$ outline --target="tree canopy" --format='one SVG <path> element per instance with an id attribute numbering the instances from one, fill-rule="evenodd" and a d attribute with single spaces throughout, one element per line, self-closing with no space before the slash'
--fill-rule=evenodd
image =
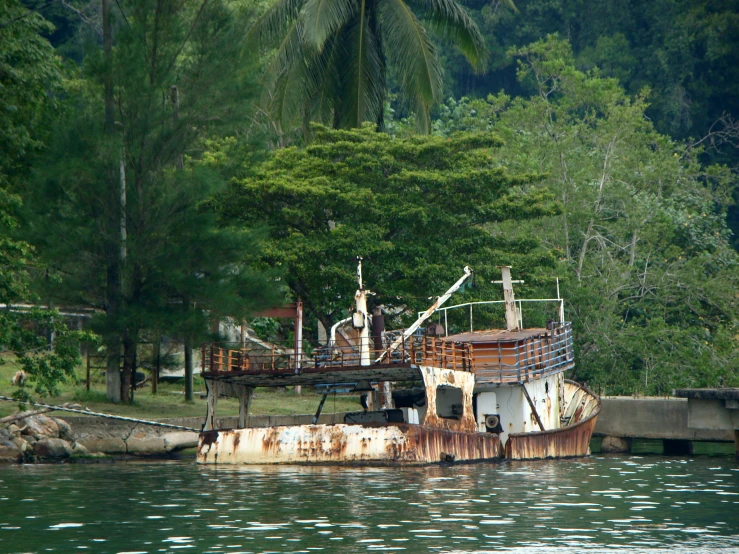
<path id="1" fill-rule="evenodd" d="M 283 148 L 258 167 L 250 177 L 234 180 L 230 192 L 217 198 L 217 206 L 224 220 L 242 222 L 245 226 L 266 225 L 270 231 L 262 263 L 283 269 L 289 286 L 326 325 L 342 317 L 351 304 L 356 285 L 355 256 L 365 257 L 366 283 L 380 294 L 375 301 L 389 308 L 401 306 L 416 309 L 427 306 L 429 294 L 442 292 L 460 276 L 463 267 L 470 264 L 481 277 L 481 287 L 490 288 L 485 280 L 498 274 L 495 265 L 513 263 L 522 271 L 537 273 L 552 267 L 554 260 L 532 239 L 511 238 L 491 231 L 488 224 L 510 220 L 518 223 L 558 213 L 559 206 L 532 173 L 511 172 L 493 155 L 502 142 L 491 134 L 463 133 L 444 138 L 415 136 L 395 139 L 367 125 L 358 130 L 334 130 L 314 125 L 315 140 L 306 148 Z"/>

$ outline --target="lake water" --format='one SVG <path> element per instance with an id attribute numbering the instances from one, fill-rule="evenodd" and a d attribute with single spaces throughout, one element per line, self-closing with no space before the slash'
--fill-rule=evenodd
<path id="1" fill-rule="evenodd" d="M 731 457 L 668 458 L 660 456 L 595 456 L 586 459 L 414 468 L 266 467 L 204 467 L 188 461 L 89 465 L 0 466 L 0 553 L 82 552 L 117 553 L 198 552 L 221 553 L 258 552 L 362 552 L 402 550 L 410 552 L 569 551 L 599 551 L 621 549 L 679 552 L 739 551 L 739 463 Z"/>

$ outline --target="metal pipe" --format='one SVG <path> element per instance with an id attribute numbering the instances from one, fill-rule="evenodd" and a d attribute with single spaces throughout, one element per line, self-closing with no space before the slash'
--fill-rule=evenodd
<path id="1" fill-rule="evenodd" d="M 64 411 L 86 415 L 101 417 L 149 425 L 198 432 L 198 429 L 159 422 L 108 414 L 79 409 L 65 407 L 34 402 L 28 402 L 35 406 L 47 408 L 53 410 Z M 0 400 L 15 402 L 19 402 L 15 399 L 3 396 L 0 396 Z"/>
<path id="2" fill-rule="evenodd" d="M 329 341 L 329 345 L 333 347 L 336 341 L 336 332 L 339 326 L 352 320 L 352 318 L 350 317 L 342 320 L 336 323 L 331 327 Z"/>

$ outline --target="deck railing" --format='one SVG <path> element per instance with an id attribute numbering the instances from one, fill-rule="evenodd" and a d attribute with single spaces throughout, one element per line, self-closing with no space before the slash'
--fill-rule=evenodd
<path id="1" fill-rule="evenodd" d="M 426 365 L 476 373 L 476 381 L 488 383 L 505 383 L 524 382 L 573 367 L 574 361 L 571 323 L 554 324 L 540 334 L 522 339 L 506 339 L 495 343 L 477 344 L 446 341 L 437 337 L 414 336 L 401 343 L 397 350 L 387 353 L 387 349 L 376 349 L 373 341 L 368 349 L 369 357 L 364 359 L 371 365 L 415 364 Z M 201 345 L 202 372 L 222 373 L 227 372 L 272 372 L 299 373 L 306 369 L 313 369 L 362 366 L 362 350 L 359 344 L 333 343 L 309 348 L 296 359 L 293 349 L 275 345 L 246 347 L 239 344 L 214 343 Z M 381 361 L 377 361 L 384 352 Z"/>
<path id="2" fill-rule="evenodd" d="M 497 344 L 495 348 L 475 348 L 475 372 L 477 381 L 487 383 L 508 383 L 525 382 L 574 367 L 574 353 L 571 322 L 553 325 L 540 335 Z"/>

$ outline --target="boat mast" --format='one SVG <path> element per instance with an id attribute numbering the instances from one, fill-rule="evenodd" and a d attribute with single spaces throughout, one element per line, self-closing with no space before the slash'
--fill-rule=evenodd
<path id="1" fill-rule="evenodd" d="M 370 355 L 369 319 L 367 311 L 367 295 L 373 294 L 364 288 L 362 276 L 362 258 L 358 256 L 358 266 L 357 270 L 358 282 L 358 289 L 355 294 L 355 301 L 356 311 L 353 313 L 352 322 L 354 328 L 360 331 L 359 337 L 360 341 L 360 366 L 367 366 L 371 364 Z"/>
<path id="2" fill-rule="evenodd" d="M 513 283 L 521 283 L 525 282 L 521 280 L 513 281 L 511 278 L 511 266 L 497 266 L 501 271 L 502 277 L 502 281 L 491 281 L 495 284 L 503 284 L 506 318 L 506 326 L 508 331 L 519 331 L 522 325 L 521 314 L 516 305 L 513 289 Z"/>

